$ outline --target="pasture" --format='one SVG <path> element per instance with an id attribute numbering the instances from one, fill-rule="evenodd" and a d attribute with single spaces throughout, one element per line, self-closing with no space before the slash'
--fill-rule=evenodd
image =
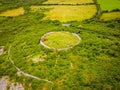
<path id="1" fill-rule="evenodd" d="M 34 11 L 39 10 L 37 11 L 41 11 L 41 9 L 48 8 L 46 9 L 50 8 L 50 10 L 45 12 L 46 18 L 45 16 L 44 20 L 58 20 L 62 22 L 71 21 L 81 21 L 92 18 L 96 15 L 97 10 L 95 5 L 82 5 L 80 6 L 37 6 L 39 7 L 35 6 L 31 6 L 31 9 Z"/>
<path id="2" fill-rule="evenodd" d="M 4 11 L 6 12 L 2 12 L 1 11 L 0 16 L 2 16 L 9 17 L 7 16 L 13 17 L 21 15 L 23 15 L 25 11 L 23 7 L 21 7 L 19 8 L 10 10 Z"/>
<path id="3" fill-rule="evenodd" d="M 102 12 L 103 11 L 107 11 L 105 10 L 111 11 L 115 9 L 120 9 L 120 0 L 97 0 L 98 4 L 100 4 Z"/>
<path id="4" fill-rule="evenodd" d="M 109 12 L 107 13 L 103 13 L 101 17 L 100 18 L 100 19 L 105 21 L 118 19 L 120 18 L 120 12 Z"/>
<path id="5" fill-rule="evenodd" d="M 48 0 L 42 4 L 81 4 L 94 3 L 94 1 L 92 0 Z"/>

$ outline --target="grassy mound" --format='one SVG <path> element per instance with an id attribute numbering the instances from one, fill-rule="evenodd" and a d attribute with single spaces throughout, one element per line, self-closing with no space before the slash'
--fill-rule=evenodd
<path id="1" fill-rule="evenodd" d="M 66 49 L 71 48 L 76 45 L 79 44 L 80 40 L 80 38 L 81 37 L 77 36 L 78 35 L 73 33 L 67 32 L 51 32 L 46 34 L 41 38 L 41 42 L 40 42 L 44 47 L 52 49 Z"/>

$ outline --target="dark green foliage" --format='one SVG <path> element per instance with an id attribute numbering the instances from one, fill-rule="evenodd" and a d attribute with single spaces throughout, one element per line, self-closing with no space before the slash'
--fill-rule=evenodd
<path id="1" fill-rule="evenodd" d="M 5 4 L 12 4 L 23 5 L 27 5 L 40 4 L 45 1 L 47 0 L 0 0 L 0 3 Z"/>

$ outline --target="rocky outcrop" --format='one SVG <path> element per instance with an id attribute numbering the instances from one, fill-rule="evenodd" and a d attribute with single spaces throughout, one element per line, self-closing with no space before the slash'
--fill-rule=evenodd
<path id="1" fill-rule="evenodd" d="M 22 84 L 17 82 L 13 83 L 11 83 L 8 76 L 2 76 L 4 77 L 0 78 L 0 90 L 24 90 L 24 88 Z"/>
<path id="2" fill-rule="evenodd" d="M 0 54 L 1 56 L 4 52 L 4 46 L 0 46 Z"/>

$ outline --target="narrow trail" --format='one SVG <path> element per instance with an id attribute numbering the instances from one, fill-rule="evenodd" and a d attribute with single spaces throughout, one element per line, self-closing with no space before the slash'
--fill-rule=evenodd
<path id="1" fill-rule="evenodd" d="M 20 74 L 25 76 L 28 77 L 42 81 L 44 81 L 48 83 L 53 83 L 53 82 L 46 79 L 43 79 L 36 76 L 31 75 L 31 74 L 26 73 L 22 71 L 17 67 L 12 59 L 11 60 L 10 53 L 11 47 L 10 45 L 8 52 L 8 58 L 13 66 L 14 66 L 19 73 Z"/>

